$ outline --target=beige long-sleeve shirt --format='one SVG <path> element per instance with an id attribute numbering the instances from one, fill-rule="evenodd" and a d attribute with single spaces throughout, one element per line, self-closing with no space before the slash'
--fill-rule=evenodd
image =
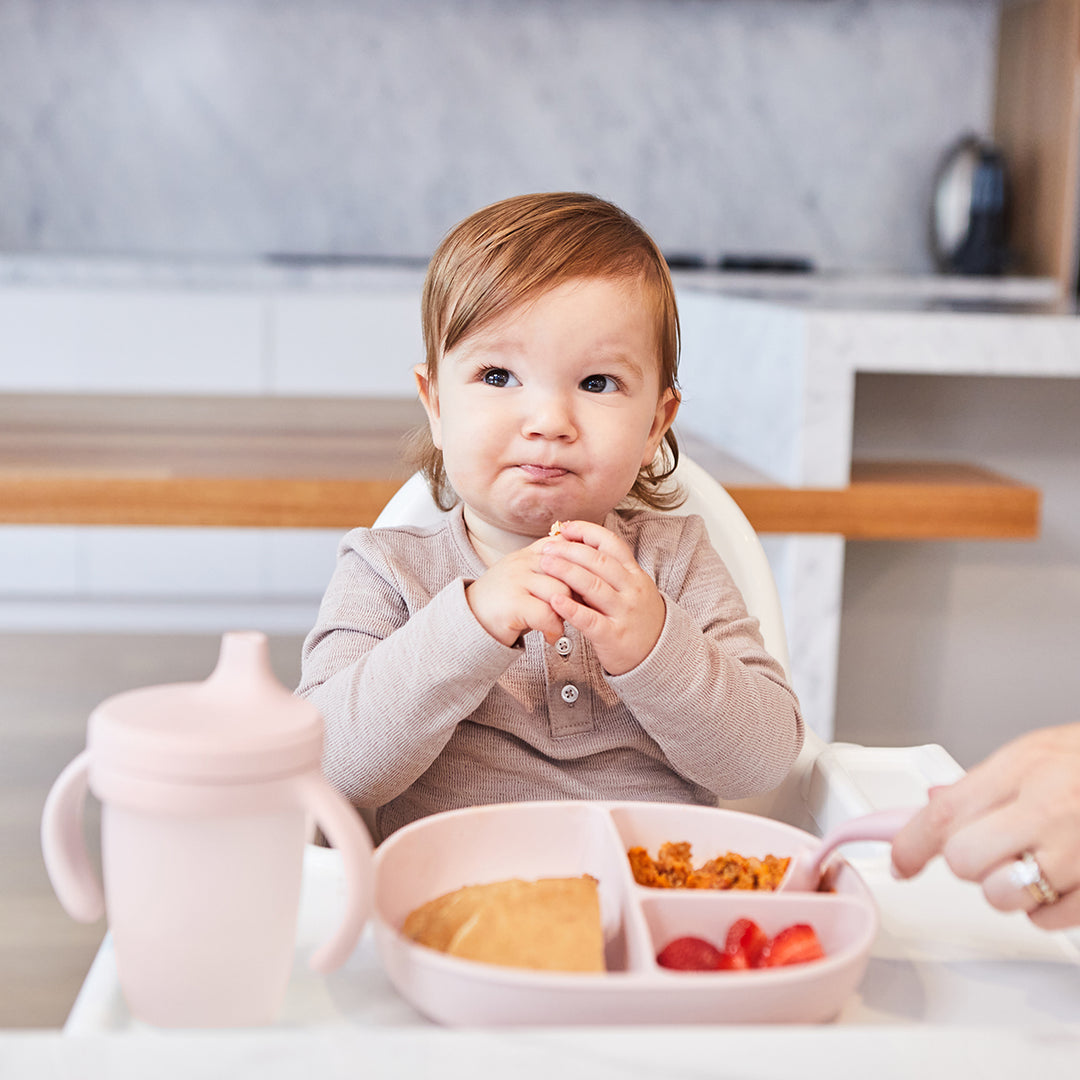
<path id="1" fill-rule="evenodd" d="M 345 537 L 316 624 L 304 643 L 300 694 L 319 706 L 325 721 L 324 771 L 331 782 L 358 807 L 376 808 L 379 839 L 414 819 L 443 810 L 478 804 L 536 799 L 623 799 L 707 804 L 764 792 L 779 784 L 796 758 L 804 733 L 797 700 L 779 665 L 765 650 L 758 630 L 724 564 L 709 543 L 701 517 L 644 512 L 612 512 L 603 524 L 625 540 L 666 599 L 666 616 L 660 639 L 641 665 L 616 677 L 604 672 L 589 642 L 570 626 L 555 646 L 533 631 L 513 648 L 496 641 L 478 623 L 467 604 L 464 588 L 486 570 L 468 540 L 460 505 L 439 526 L 354 530 Z"/>

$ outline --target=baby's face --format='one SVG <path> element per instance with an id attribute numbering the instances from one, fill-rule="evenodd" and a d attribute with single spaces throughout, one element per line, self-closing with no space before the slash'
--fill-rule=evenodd
<path id="1" fill-rule="evenodd" d="M 650 462 L 678 407 L 672 390 L 661 391 L 658 346 L 651 307 L 637 282 L 589 278 L 567 282 L 518 307 L 454 346 L 440 361 L 437 390 L 429 386 L 422 367 L 416 368 L 421 395 L 428 412 L 434 441 L 442 450 L 448 478 L 465 504 L 467 522 L 473 533 L 507 550 L 546 534 L 553 520 L 580 519 L 599 522 L 628 494 L 642 466 Z"/>

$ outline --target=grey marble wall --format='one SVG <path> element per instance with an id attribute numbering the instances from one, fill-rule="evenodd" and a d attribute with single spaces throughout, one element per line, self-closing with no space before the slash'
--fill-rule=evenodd
<path id="1" fill-rule="evenodd" d="M 4 0 L 0 0 L 0 250 L 25 251 L 253 254 L 267 251 L 426 255 L 447 227 L 479 205 L 525 190 L 571 188 L 598 191 L 634 212 L 668 250 L 799 252 L 833 268 L 926 270 L 924 218 L 934 164 L 943 147 L 967 128 L 986 130 L 992 102 L 998 0 Z"/>

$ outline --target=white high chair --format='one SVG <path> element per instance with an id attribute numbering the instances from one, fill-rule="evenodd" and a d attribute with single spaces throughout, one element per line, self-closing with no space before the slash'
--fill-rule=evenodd
<path id="1" fill-rule="evenodd" d="M 779 787 L 768 793 L 746 799 L 719 801 L 720 806 L 759 814 L 818 833 L 859 813 L 922 801 L 929 786 L 952 782 L 963 774 L 958 764 L 938 745 L 873 749 L 849 744 L 828 744 L 807 726 L 804 745 L 790 773 Z M 683 455 L 674 474 L 688 498 L 674 513 L 701 515 L 712 543 L 740 589 L 749 612 L 758 619 L 765 646 L 790 676 L 790 662 L 779 594 L 761 540 L 731 495 L 703 468 Z M 417 472 L 393 495 L 375 521 L 374 527 L 436 524 L 445 515 L 433 501 L 424 477 Z"/>

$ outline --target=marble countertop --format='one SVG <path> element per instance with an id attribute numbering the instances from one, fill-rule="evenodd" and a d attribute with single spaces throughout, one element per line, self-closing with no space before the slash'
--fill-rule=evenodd
<path id="1" fill-rule="evenodd" d="M 801 274 L 739 273 L 706 271 L 672 273 L 677 286 L 704 292 L 786 304 L 793 306 L 851 310 L 910 310 L 1059 311 L 1069 303 L 1063 299 L 1060 285 L 1054 279 L 1029 277 L 967 277 L 955 275 L 906 275 L 886 272 L 854 273 L 827 271 Z"/>
<path id="2" fill-rule="evenodd" d="M 422 256 L 394 258 L 271 254 L 259 258 L 61 254 L 0 252 L 0 286 L 115 288 L 168 288 L 208 290 L 324 290 L 331 291 L 420 289 L 427 261 Z M 828 271 L 802 274 L 757 273 L 710 270 L 675 270 L 672 275 L 679 292 L 715 294 L 825 309 L 890 310 L 961 309 L 1025 311 L 1060 311 L 1070 303 L 1063 300 L 1058 283 L 1051 279 L 1015 277 L 991 278 Z"/>
<path id="3" fill-rule="evenodd" d="M 133 255 L 27 254 L 0 252 L 0 286 L 25 286 L 71 288 L 164 288 L 206 290 L 248 290 L 303 289 L 331 291 L 421 289 L 426 262 L 419 258 L 365 260 L 276 255 L 249 258 Z"/>
<path id="4" fill-rule="evenodd" d="M 271 1080 L 308 1076 L 324 1080 L 355 1080 L 359 1077 L 406 1078 L 437 1076 L 442 1080 L 474 1080 L 478 1077 L 504 1076 L 522 1080 L 630 1080 L 634 1078 L 752 1076 L 757 1080 L 862 1080 L 869 1074 L 884 1080 L 952 1078 L 965 1075 L 992 1077 L 1066 1077 L 1073 1074 L 1080 1051 L 1080 1033 L 1035 1029 L 883 1026 L 846 1030 L 831 1026 L 807 1028 L 762 1027 L 687 1029 L 660 1028 L 530 1031 L 396 1029 L 193 1033 L 165 1042 L 155 1033 L 70 1037 L 53 1031 L 0 1032 L 0 1071 L 4 1076 L 92 1080 L 186 1080 L 197 1076 L 248 1077 Z"/>

